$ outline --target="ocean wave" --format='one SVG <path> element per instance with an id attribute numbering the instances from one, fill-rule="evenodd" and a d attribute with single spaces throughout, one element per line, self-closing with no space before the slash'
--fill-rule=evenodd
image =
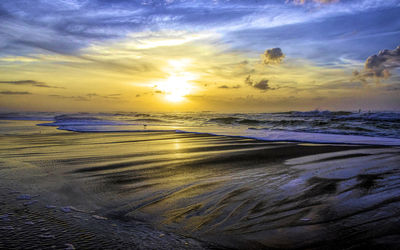
<path id="1" fill-rule="evenodd" d="M 136 131 L 146 129 L 159 131 L 179 129 L 183 131 L 213 133 L 224 135 L 247 136 L 254 136 L 254 131 L 281 131 L 316 134 L 312 142 L 321 142 L 316 139 L 324 134 L 376 137 L 400 139 L 400 112 L 372 112 L 324 111 L 314 110 L 305 112 L 297 111 L 274 113 L 240 113 L 224 114 L 208 112 L 164 113 L 148 113 L 126 112 L 104 113 L 82 113 L 68 114 L 37 112 L 33 113 L 26 112 L 0 113 L 0 120 L 40 120 L 53 122 L 39 124 L 45 126 L 56 126 L 60 129 L 83 132 L 96 131 L 100 132 L 119 131 Z M 280 138 L 286 140 L 304 140 L 297 134 L 292 134 L 290 138 Z M 347 139 L 342 137 L 343 143 L 348 143 Z M 259 138 L 269 138 L 263 136 Z"/>
<path id="2" fill-rule="evenodd" d="M 235 117 L 220 117 L 216 118 L 212 118 L 207 121 L 210 122 L 219 123 L 228 124 L 232 124 L 238 121 L 239 119 Z"/>
<path id="3" fill-rule="evenodd" d="M 146 118 L 148 119 L 143 118 L 141 119 L 135 119 L 131 121 L 140 122 L 147 122 L 154 123 L 152 122 L 165 123 L 170 123 L 170 122 L 165 120 L 153 118 Z"/>
<path id="4" fill-rule="evenodd" d="M 332 111 L 326 110 L 324 111 L 315 110 L 311 111 L 307 111 L 303 112 L 297 111 L 292 111 L 288 113 L 293 116 L 304 117 L 309 117 L 328 116 L 344 116 L 353 114 L 353 112 L 347 111 Z"/>
<path id="5" fill-rule="evenodd" d="M 64 115 L 58 115 L 54 117 L 54 119 L 56 122 L 69 121 L 97 121 L 101 119 L 91 116 L 80 116 L 68 115 L 62 114 Z"/>
<path id="6" fill-rule="evenodd" d="M 102 118 L 96 117 L 95 115 L 91 115 L 86 113 L 79 113 L 81 114 L 69 115 L 64 114 L 62 115 L 58 115 L 54 116 L 54 118 L 53 122 L 49 123 L 43 123 L 38 125 L 45 126 L 60 126 L 58 127 L 65 126 L 94 126 L 115 125 L 126 125 L 126 123 L 118 121 L 113 120 L 109 120 Z"/>
<path id="7" fill-rule="evenodd" d="M 258 125 L 265 122 L 265 121 L 256 120 L 252 119 L 243 119 L 238 121 L 239 124 L 250 125 Z"/>
<path id="8" fill-rule="evenodd" d="M 0 120 L 22 120 L 41 121 L 49 121 L 53 120 L 54 114 L 55 113 L 39 112 L 32 113 L 26 112 L 9 112 L 5 113 L 0 113 Z"/>

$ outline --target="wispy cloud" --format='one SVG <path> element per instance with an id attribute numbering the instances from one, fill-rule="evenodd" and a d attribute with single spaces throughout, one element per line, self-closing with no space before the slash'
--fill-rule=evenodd
<path id="1" fill-rule="evenodd" d="M 28 95 L 32 94 L 31 92 L 23 91 L 0 91 L 0 94 L 3 95 Z"/>
<path id="2" fill-rule="evenodd" d="M 312 2 L 315 3 L 323 4 L 327 4 L 336 3 L 340 1 L 338 0 L 294 0 L 290 1 L 288 0 L 286 1 L 287 3 L 292 2 L 296 4 L 304 4 Z"/>
<path id="3" fill-rule="evenodd" d="M 75 96 L 63 95 L 55 94 L 51 94 L 47 96 L 54 97 L 65 99 L 71 99 L 77 101 L 91 101 L 92 98 L 98 98 L 109 99 L 113 99 L 115 100 L 120 98 L 121 96 L 121 94 L 113 94 L 103 95 L 95 93 L 87 93 L 89 94 Z"/>
<path id="4" fill-rule="evenodd" d="M 33 80 L 18 80 L 16 81 L 0 81 L 0 84 L 4 84 L 21 85 L 28 85 L 36 87 L 53 88 L 61 88 L 63 87 L 58 87 L 49 85 L 43 82 L 41 82 Z"/>
<path id="5" fill-rule="evenodd" d="M 89 101 L 90 99 L 89 97 L 85 96 L 69 96 L 54 94 L 52 94 L 47 96 L 52 97 L 53 97 L 65 99 L 71 99 L 75 101 Z"/>
<path id="6" fill-rule="evenodd" d="M 9 54 L 14 55 L 33 54 L 43 50 L 47 53 L 72 54 L 79 54 L 80 50 L 89 46 L 94 42 L 121 39 L 130 34 L 147 30 L 157 31 L 164 29 L 180 30 L 185 29 L 194 29 L 198 31 L 212 30 L 224 33 L 241 29 L 283 27 L 287 25 L 323 20 L 328 17 L 347 15 L 375 8 L 396 6 L 396 0 L 381 1 L 364 0 L 356 1 L 318 0 L 296 0 L 288 2 L 297 4 L 314 3 L 322 4 L 340 2 L 335 8 L 316 9 L 311 12 L 301 6 L 293 6 L 282 1 L 223 1 L 201 0 L 177 1 L 112 1 L 64 1 L 60 0 L 48 1 L 37 1 L 33 0 L 28 5 L 22 0 L 0 1 L 0 34 L 2 38 L 0 45 L 1 50 L 0 54 Z"/>

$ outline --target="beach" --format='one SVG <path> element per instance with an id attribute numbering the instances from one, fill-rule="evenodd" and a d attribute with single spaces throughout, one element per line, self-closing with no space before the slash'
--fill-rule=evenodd
<path id="1" fill-rule="evenodd" d="M 36 126 L 40 121 L 20 121 L 2 120 L 0 124 L 0 219 L 0 248 L 52 248 L 106 248 L 161 249 L 364 249 L 382 248 L 396 249 L 400 241 L 400 150 L 399 146 L 302 143 L 298 142 L 268 142 L 249 138 L 165 131 L 109 132 L 91 132 L 83 133 L 59 130 L 54 127 Z"/>
<path id="2" fill-rule="evenodd" d="M 316 250 L 400 249 L 400 1 L 343 0 L 111 0 L 2 0 L 0 8 L 0 249 L 109 249 L 170 250 L 191 249 L 274 250 L 281 249 Z"/>

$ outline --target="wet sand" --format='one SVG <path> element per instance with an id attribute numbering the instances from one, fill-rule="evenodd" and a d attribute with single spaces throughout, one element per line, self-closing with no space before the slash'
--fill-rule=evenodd
<path id="1" fill-rule="evenodd" d="M 46 247 L 66 247 L 70 244 L 77 248 L 122 246 L 120 248 L 165 249 L 226 248 L 241 249 L 348 249 L 398 248 L 400 240 L 400 147 L 308 144 L 281 142 L 274 143 L 241 138 L 165 132 L 105 133 L 80 133 L 61 131 L 51 127 L 38 127 L 34 121 L 1 121 L 0 126 L 0 215 L 0 247 L 9 246 L 25 248 L 40 245 Z M 22 194 L 30 194 L 27 200 L 19 199 Z"/>
<path id="2" fill-rule="evenodd" d="M 154 228 L 145 223 L 134 221 L 125 222 L 123 221 L 114 221 L 99 215 L 94 211 L 87 211 L 71 206 L 59 206 L 57 200 L 53 203 L 45 202 L 46 197 L 34 195 L 31 199 L 20 199 L 20 197 L 26 198 L 28 190 L 24 192 L 2 187 L 0 191 L 0 249 L 162 249 L 224 249 L 208 243 L 175 234 L 162 231 Z"/>

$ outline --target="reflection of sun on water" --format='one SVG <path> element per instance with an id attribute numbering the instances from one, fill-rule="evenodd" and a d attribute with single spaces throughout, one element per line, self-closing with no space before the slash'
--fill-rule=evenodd
<path id="1" fill-rule="evenodd" d="M 171 102 L 179 102 L 184 100 L 186 95 L 190 93 L 193 87 L 191 86 L 190 81 L 194 80 L 197 78 L 194 74 L 189 72 L 185 72 L 185 68 L 187 67 L 191 60 L 185 59 L 181 60 L 172 60 L 168 62 L 170 66 L 168 69 L 170 75 L 167 79 L 163 81 L 157 82 L 157 89 L 161 91 L 165 94 L 166 99 Z"/>

